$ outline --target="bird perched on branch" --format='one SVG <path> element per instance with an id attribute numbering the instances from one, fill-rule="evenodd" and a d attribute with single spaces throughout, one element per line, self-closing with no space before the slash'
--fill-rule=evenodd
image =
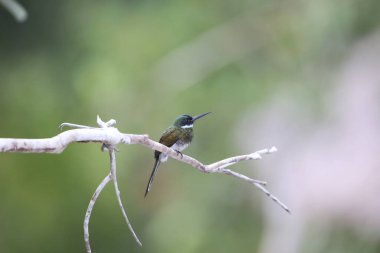
<path id="1" fill-rule="evenodd" d="M 176 118 L 173 125 L 167 128 L 163 133 L 158 142 L 162 144 L 173 149 L 182 156 L 181 150 L 182 152 L 191 142 L 193 138 L 193 125 L 195 121 L 211 112 L 206 112 L 193 117 L 189 115 L 181 115 Z M 169 156 L 158 151 L 155 151 L 154 154 L 155 162 L 145 193 L 145 197 L 149 192 L 155 175 L 161 162 L 165 162 Z"/>

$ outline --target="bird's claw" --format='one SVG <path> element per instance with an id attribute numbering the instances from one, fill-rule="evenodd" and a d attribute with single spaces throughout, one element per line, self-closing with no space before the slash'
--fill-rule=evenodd
<path id="1" fill-rule="evenodd" d="M 183 155 L 180 151 L 176 150 L 175 150 L 177 154 L 177 155 L 181 155 L 181 158 L 183 158 Z"/>

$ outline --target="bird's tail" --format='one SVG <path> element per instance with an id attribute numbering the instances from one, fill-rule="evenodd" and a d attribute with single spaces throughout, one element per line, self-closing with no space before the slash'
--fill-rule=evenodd
<path id="1" fill-rule="evenodd" d="M 157 158 L 154 165 L 151 175 L 149 179 L 149 180 L 145 193 L 144 197 L 146 197 L 148 193 L 150 190 L 151 184 L 152 186 L 153 180 L 154 178 L 158 168 L 160 164 L 160 160 L 161 159 Z"/>

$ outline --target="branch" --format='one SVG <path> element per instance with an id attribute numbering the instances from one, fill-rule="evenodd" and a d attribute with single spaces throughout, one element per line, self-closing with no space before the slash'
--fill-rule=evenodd
<path id="1" fill-rule="evenodd" d="M 98 186 L 90 201 L 89 205 L 87 209 L 84 221 L 84 238 L 86 250 L 87 253 L 92 253 L 89 239 L 89 222 L 93 208 L 97 199 L 101 192 L 108 183 L 113 179 L 115 190 L 116 195 L 119 205 L 119 206 L 125 219 L 129 229 L 137 243 L 141 246 L 143 245 L 138 238 L 131 225 L 124 208 L 120 196 L 120 191 L 117 184 L 116 169 L 116 165 L 115 148 L 111 147 L 106 147 L 109 151 L 110 161 L 110 171 L 109 173 Z"/>
<path id="2" fill-rule="evenodd" d="M 110 158 L 110 172 L 103 180 L 97 188 L 91 199 L 85 215 L 84 224 L 84 236 L 87 253 L 91 252 L 88 226 L 92 210 L 100 193 L 109 181 L 113 180 L 116 195 L 120 209 L 133 236 L 137 243 L 141 246 L 141 243 L 133 229 L 130 223 L 122 203 L 116 177 L 116 169 L 115 146 L 118 144 L 139 144 L 154 150 L 158 150 L 174 159 L 181 161 L 190 165 L 199 171 L 205 173 L 220 173 L 238 178 L 252 184 L 263 192 L 286 211 L 291 214 L 290 209 L 276 197 L 269 192 L 264 186 L 266 182 L 253 179 L 247 176 L 226 168 L 242 161 L 262 159 L 262 155 L 271 154 L 278 150 L 274 147 L 257 151 L 249 154 L 232 157 L 207 165 L 206 165 L 191 157 L 184 154 L 180 154 L 174 150 L 153 140 L 149 139 L 148 135 L 126 134 L 120 133 L 118 129 L 113 127 L 116 123 L 115 119 L 104 123 L 98 116 L 97 122 L 99 127 L 98 128 L 68 123 L 62 123 L 61 128 L 66 126 L 79 128 L 80 129 L 69 130 L 50 138 L 38 139 L 0 138 L 0 152 L 37 153 L 60 153 L 70 144 L 76 142 L 82 143 L 93 142 L 102 143 L 102 150 L 108 149 Z"/>
<path id="3" fill-rule="evenodd" d="M 92 197 L 89 204 L 86 212 L 83 227 L 84 225 L 84 238 L 86 250 L 87 253 L 91 253 L 91 249 L 89 239 L 89 231 L 88 227 L 92 211 L 93 208 L 98 197 L 105 186 L 112 180 L 112 176 L 110 172 L 102 181 L 97 188 Z"/>
<path id="4" fill-rule="evenodd" d="M 133 229 L 133 228 L 128 218 L 125 210 L 122 203 L 120 195 L 120 191 L 118 187 L 117 179 L 116 174 L 116 164 L 115 149 L 112 147 L 106 147 L 109 149 L 110 163 L 110 171 L 114 185 L 116 195 L 119 205 L 119 206 L 124 217 L 128 226 L 128 227 L 137 243 L 141 246 L 142 246 L 142 243 L 141 243 Z"/>
<path id="5" fill-rule="evenodd" d="M 291 210 L 275 196 L 269 192 L 266 188 L 262 187 L 267 183 L 265 182 L 256 180 L 239 173 L 226 169 L 225 168 L 235 164 L 241 161 L 262 159 L 261 155 L 265 154 L 269 154 L 277 152 L 277 148 L 273 147 L 269 149 L 265 149 L 254 152 L 253 153 L 229 158 L 207 165 L 205 165 L 193 158 L 184 154 L 183 155 L 179 154 L 174 150 L 163 145 L 157 142 L 150 140 L 147 136 L 141 135 L 129 135 L 132 144 L 140 144 L 148 147 L 152 149 L 157 150 L 168 155 L 173 158 L 188 164 L 197 169 L 201 172 L 206 173 L 220 173 L 232 176 L 246 181 L 252 184 L 258 188 L 262 191 L 276 203 L 280 205 L 283 209 L 289 213 L 291 213 Z"/>
<path id="6" fill-rule="evenodd" d="M 14 0 L 0 0 L 0 4 L 2 4 L 4 8 L 8 10 L 14 17 L 18 22 L 24 22 L 27 18 L 28 14 L 24 7 Z"/>

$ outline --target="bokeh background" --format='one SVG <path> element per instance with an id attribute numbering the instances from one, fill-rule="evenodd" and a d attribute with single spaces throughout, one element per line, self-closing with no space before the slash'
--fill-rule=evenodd
<path id="1" fill-rule="evenodd" d="M 19 1 L 28 10 L 28 19 L 20 24 L 0 5 L 0 137 L 41 138 L 53 136 L 59 133 L 58 125 L 63 121 L 94 126 L 97 113 L 105 120 L 115 118 L 120 131 L 128 133 L 147 133 L 155 140 L 179 113 L 196 114 L 212 110 L 210 115 L 196 123 L 194 143 L 185 152 L 205 163 L 275 145 L 280 151 L 259 161 L 241 163 L 234 167 L 237 171 L 269 182 L 268 188 L 294 211 L 291 217 L 250 184 L 226 176 L 200 173 L 185 164 L 172 160 L 162 165 L 149 196 L 144 200 L 144 190 L 153 165 L 153 152 L 141 146 L 120 146 L 117 157 L 119 183 L 130 219 L 143 244 L 140 248 L 133 240 L 121 215 L 110 184 L 97 201 L 90 224 L 90 238 L 94 252 L 329 252 L 380 252 L 379 146 L 380 110 L 380 4 L 379 0 L 263 1 L 258 0 L 216 1 L 128 1 L 122 0 L 100 1 L 37 1 Z M 86 208 L 94 190 L 108 171 L 108 155 L 100 152 L 99 144 L 73 144 L 60 155 L 40 154 L 0 154 L 0 252 L 84 252 L 82 224 Z"/>

